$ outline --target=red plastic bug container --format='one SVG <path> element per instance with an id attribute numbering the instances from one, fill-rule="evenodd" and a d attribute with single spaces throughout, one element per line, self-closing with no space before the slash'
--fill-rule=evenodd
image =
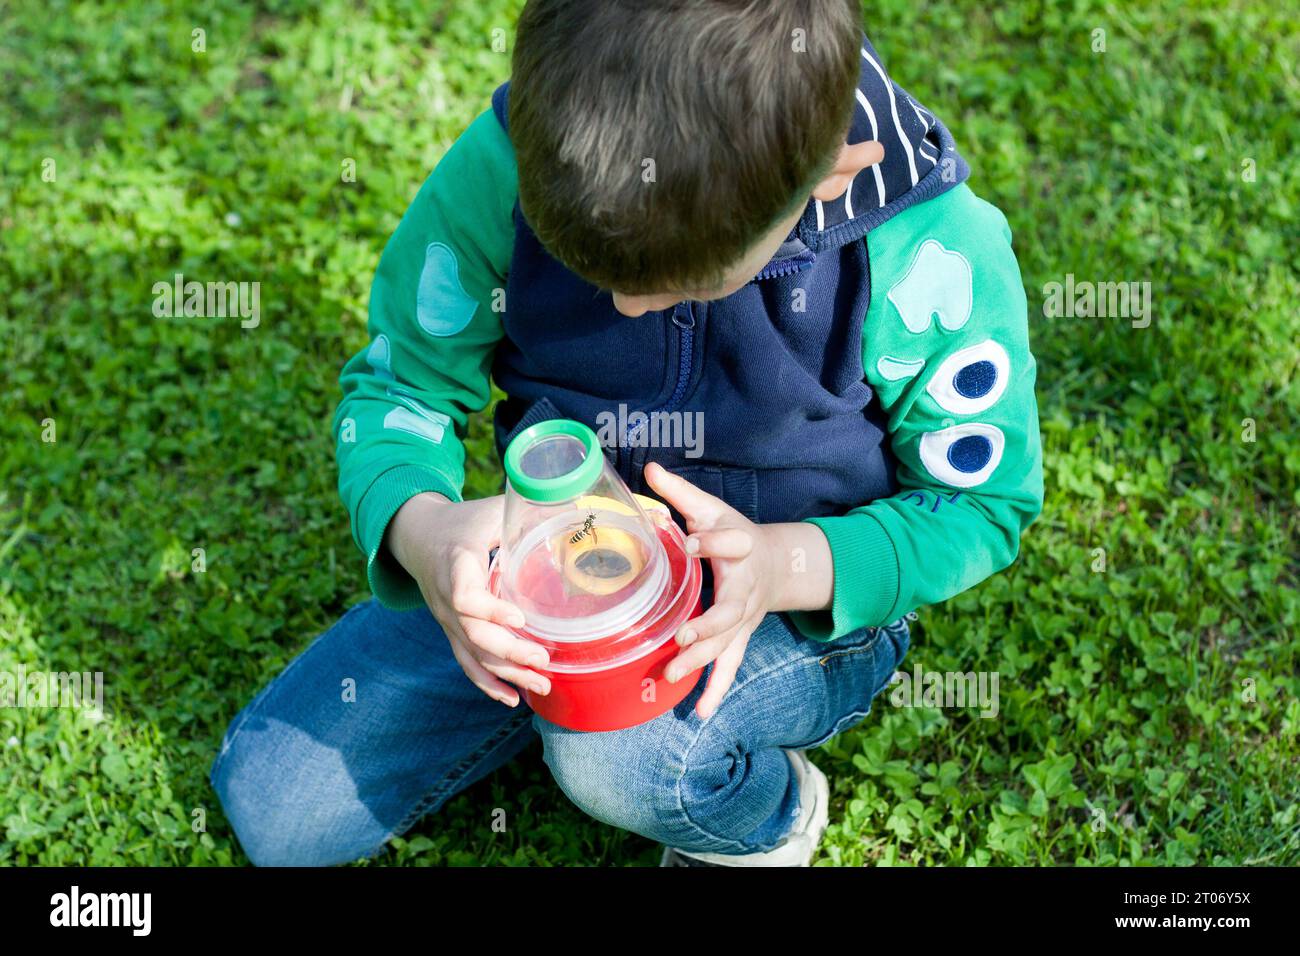
<path id="1" fill-rule="evenodd" d="M 526 623 L 514 632 L 548 649 L 551 692 L 543 696 L 523 690 L 524 698 L 537 714 L 561 726 L 580 731 L 616 730 L 640 724 L 671 709 L 688 695 L 698 681 L 699 670 L 671 685 L 663 678 L 664 667 L 680 650 L 673 638 L 681 625 L 701 612 L 702 573 L 698 559 L 685 554 L 684 537 L 663 505 L 631 493 L 605 460 L 591 428 L 571 420 L 554 420 L 530 427 L 511 442 L 506 454 L 507 491 L 502 543 L 490 570 L 489 587 L 522 609 Z"/>

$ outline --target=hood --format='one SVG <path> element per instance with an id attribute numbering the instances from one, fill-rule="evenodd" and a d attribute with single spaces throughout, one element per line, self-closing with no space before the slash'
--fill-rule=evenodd
<path id="1" fill-rule="evenodd" d="M 882 162 L 859 172 L 843 196 L 827 202 L 813 199 L 792 236 L 815 253 L 854 241 L 904 210 L 949 190 L 968 178 L 970 170 L 943 123 L 891 79 L 870 41 L 864 36 L 860 52 L 861 68 L 852 123 L 847 140 L 850 144 L 877 139 L 885 148 Z"/>

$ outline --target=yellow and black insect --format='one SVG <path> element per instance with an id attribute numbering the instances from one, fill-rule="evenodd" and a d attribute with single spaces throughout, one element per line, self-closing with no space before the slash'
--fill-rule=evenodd
<path id="1" fill-rule="evenodd" d="M 586 536 L 590 533 L 593 544 L 598 542 L 597 534 L 594 525 L 596 518 L 595 513 L 589 513 L 585 520 L 582 528 L 570 537 L 570 544 L 577 544 Z"/>

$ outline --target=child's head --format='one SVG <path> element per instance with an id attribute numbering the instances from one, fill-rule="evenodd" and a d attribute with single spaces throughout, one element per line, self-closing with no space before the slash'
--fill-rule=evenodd
<path id="1" fill-rule="evenodd" d="M 879 159 L 878 144 L 845 145 L 859 72 L 861 29 L 857 0 L 529 0 L 518 25 L 509 107 L 511 136 L 518 160 L 520 202 L 534 232 L 553 255 L 591 283 L 615 291 L 616 306 L 630 314 L 667 307 L 685 298 L 706 299 L 729 294 L 754 276 L 791 230 L 811 195 L 827 199 L 841 195 L 855 172 Z"/>

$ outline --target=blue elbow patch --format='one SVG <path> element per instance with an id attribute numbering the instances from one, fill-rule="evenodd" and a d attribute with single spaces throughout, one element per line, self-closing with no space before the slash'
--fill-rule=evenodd
<path id="1" fill-rule="evenodd" d="M 467 327 L 478 306 L 477 301 L 467 294 L 460 281 L 458 263 L 454 253 L 447 245 L 436 242 L 427 247 L 418 287 L 416 308 L 418 324 L 429 335 L 440 337 L 455 335 Z"/>
<path id="2" fill-rule="evenodd" d="M 993 447 L 989 438 L 983 435 L 967 435 L 956 440 L 949 446 L 947 456 L 949 463 L 958 471 L 964 474 L 972 474 L 977 473 L 988 464 L 993 455 Z"/>

